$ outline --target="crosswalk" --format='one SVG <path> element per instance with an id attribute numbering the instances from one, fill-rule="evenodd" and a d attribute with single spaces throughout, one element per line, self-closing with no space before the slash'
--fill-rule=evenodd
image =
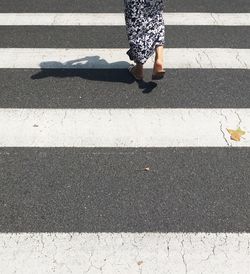
<path id="1" fill-rule="evenodd" d="M 211 1 L 197 6 L 197 1 L 169 0 L 164 15 L 166 26 L 166 47 L 165 51 L 166 77 L 156 84 L 150 81 L 153 56 L 145 66 L 145 83 L 136 83 L 126 71 L 130 62 L 126 54 L 127 45 L 122 6 L 122 1 L 113 0 L 97 1 L 36 0 L 12 1 L 2 0 L 0 4 L 0 150 L 0 273 L 230 273 L 248 273 L 250 266 L 249 178 L 250 114 L 249 104 L 250 62 L 249 34 L 250 18 L 250 5 L 245 1 Z M 246 132 L 240 142 L 233 142 L 227 129 L 240 128 Z"/>
<path id="2" fill-rule="evenodd" d="M 84 13 L 84 17 L 81 13 L 7 13 L 0 13 L 0 25 L 13 26 L 51 26 L 122 26 L 125 24 L 124 19 L 124 13 Z M 201 13 L 197 12 L 193 13 L 176 13 L 164 13 L 163 16 L 165 24 L 169 26 L 174 25 L 180 26 L 184 25 L 195 26 L 199 25 L 214 26 L 250 26 L 250 13 Z"/>
<path id="3" fill-rule="evenodd" d="M 58 49 L 44 48 L 40 49 L 26 48 L 22 49 L 18 48 L 12 48 L 10 49 L 0 49 L 0 53 L 3 57 L 0 64 L 0 68 L 62 68 L 109 69 L 123 69 L 128 66 L 126 55 L 123 48 L 119 49 Z M 250 49 L 236 49 L 198 48 L 192 48 L 184 49 L 172 49 L 166 50 L 165 58 L 165 62 L 168 62 L 168 68 L 184 69 L 189 68 L 195 68 L 242 69 L 250 69 Z M 153 62 L 153 57 L 151 57 L 149 61 L 145 64 L 144 68 L 152 68 Z"/>
<path id="4" fill-rule="evenodd" d="M 190 146 L 195 147 L 214 147 L 237 146 L 243 147 L 250 146 L 250 140 L 246 137 L 239 143 L 234 144 L 226 135 L 225 126 L 229 128 L 232 124 L 246 128 L 250 123 L 250 111 L 245 109 L 221 109 L 219 110 L 203 109 L 110 109 L 18 109 L 0 109 L 0 122 L 2 126 L 1 139 L 0 143 L 1 147 L 110 147 L 186 147 Z"/>

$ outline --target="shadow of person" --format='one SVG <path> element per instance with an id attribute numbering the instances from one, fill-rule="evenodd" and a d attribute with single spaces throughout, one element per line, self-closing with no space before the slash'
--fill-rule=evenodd
<path id="1" fill-rule="evenodd" d="M 70 77 L 78 77 L 89 80 L 96 81 L 118 82 L 122 83 L 131 84 L 136 81 L 140 90 L 141 88 L 143 93 L 149 93 L 158 85 L 153 82 L 146 82 L 143 80 L 139 81 L 135 80 L 133 76 L 129 72 L 127 68 L 129 67 L 130 63 L 123 61 L 108 63 L 105 59 L 101 59 L 100 56 L 87 56 L 82 58 L 67 61 L 62 63 L 57 61 L 51 61 L 41 62 L 40 65 L 41 70 L 37 73 L 31 76 L 31 80 L 36 80 L 45 78 L 50 77 L 57 77 L 61 78 Z"/>

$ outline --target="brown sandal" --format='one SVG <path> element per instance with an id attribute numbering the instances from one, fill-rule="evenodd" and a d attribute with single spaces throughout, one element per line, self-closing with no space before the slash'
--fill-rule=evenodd
<path id="1" fill-rule="evenodd" d="M 152 74 L 152 80 L 159 80 L 163 78 L 164 78 L 165 72 L 165 70 L 163 70 L 156 73 L 157 74 Z"/>

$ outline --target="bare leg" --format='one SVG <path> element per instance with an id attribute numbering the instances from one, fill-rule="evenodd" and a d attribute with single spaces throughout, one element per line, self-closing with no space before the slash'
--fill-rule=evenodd
<path id="1" fill-rule="evenodd" d="M 155 50 L 155 61 L 153 71 L 154 74 L 156 74 L 156 73 L 164 71 L 163 69 L 164 61 L 164 50 L 163 46 L 157 46 Z"/>

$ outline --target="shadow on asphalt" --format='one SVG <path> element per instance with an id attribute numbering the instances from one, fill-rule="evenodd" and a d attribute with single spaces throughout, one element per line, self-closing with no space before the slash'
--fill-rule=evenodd
<path id="1" fill-rule="evenodd" d="M 100 59 L 100 56 L 88 56 L 83 58 L 68 61 L 63 63 L 56 61 L 49 61 L 40 63 L 41 71 L 31 76 L 31 79 L 36 80 L 45 78 L 50 77 L 57 77 L 61 78 L 68 77 L 79 77 L 88 80 L 97 81 L 118 82 L 122 83 L 131 84 L 137 81 L 138 87 L 144 93 L 148 93 L 152 91 L 157 85 L 156 83 L 151 81 L 147 82 L 143 80 L 139 81 L 135 80 L 128 71 L 125 67 L 129 67 L 130 63 L 124 61 L 109 63 L 104 59 Z M 99 69 L 92 68 L 95 64 Z M 117 69 L 117 67 L 122 67 L 121 69 Z"/>

